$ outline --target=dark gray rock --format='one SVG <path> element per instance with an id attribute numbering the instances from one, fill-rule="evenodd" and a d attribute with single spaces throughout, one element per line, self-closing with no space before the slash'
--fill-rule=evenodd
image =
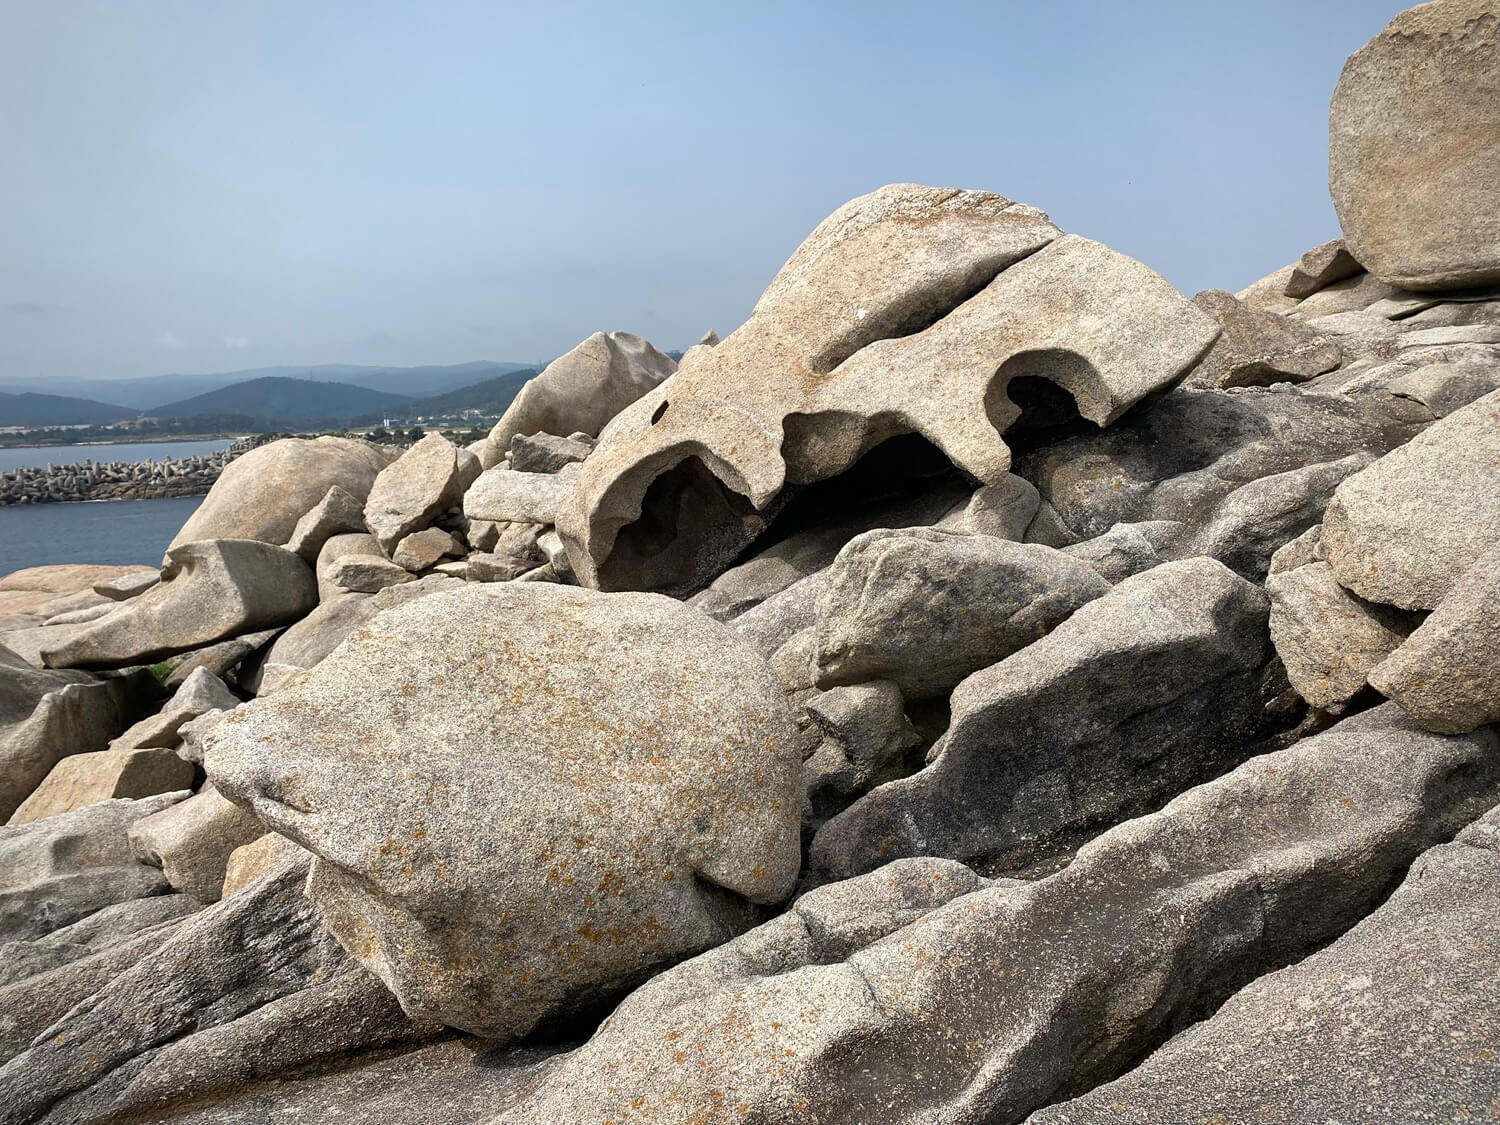
<path id="1" fill-rule="evenodd" d="M 594 441 L 586 436 L 568 437 L 539 432 L 534 434 L 516 433 L 511 438 L 509 448 L 509 465 L 513 470 L 531 473 L 556 473 L 567 465 L 585 460 L 594 449 Z"/>
<path id="2" fill-rule="evenodd" d="M 1404 405 L 1393 397 L 1353 397 L 1309 393 L 1290 387 L 1232 391 L 1179 389 L 1131 414 L 1108 430 L 1058 441 L 1017 456 L 1017 471 L 1036 485 L 1063 538 L 1059 546 L 1095 538 L 1120 523 L 1170 522 L 1181 526 L 1176 541 L 1156 543 L 1165 558 L 1191 557 L 1208 549 L 1228 554 L 1227 563 L 1248 577 L 1262 578 L 1274 548 L 1319 521 L 1324 491 L 1357 463 L 1347 458 L 1377 456 L 1412 438 L 1431 418 L 1424 410 L 1416 421 L 1403 415 Z M 1236 492 L 1264 479 L 1290 474 L 1251 491 L 1243 501 L 1231 499 Z"/>
<path id="3" fill-rule="evenodd" d="M 1258 673 L 1268 654 L 1266 595 L 1209 558 L 1165 564 L 1126 580 L 1019 653 L 966 679 L 952 694 L 952 723 L 918 774 L 881 786 L 824 825 L 812 843 L 808 864 L 818 880 L 847 878 L 904 856 L 941 855 L 1007 874 L 1064 857 L 1082 841 L 1121 820 L 1145 812 L 1176 792 L 1240 762 L 1265 733 Z"/>
<path id="4" fill-rule="evenodd" d="M 295 864 L 220 903 L 174 924 L 164 941 L 151 932 L 136 939 L 135 958 L 95 985 L 87 1000 L 65 1010 L 0 1069 L 0 1123 L 41 1121 L 87 1125 L 139 1117 L 156 1120 L 168 1108 L 232 1091 L 246 1083 L 343 1060 L 359 1050 L 422 1041 L 438 1029 L 408 1020 L 381 984 L 355 965 L 318 923 L 316 908 L 301 894 L 307 866 Z M 49 976 L 87 973 L 91 957 L 54 971 Z M 33 990 L 47 983 L 33 977 Z"/>

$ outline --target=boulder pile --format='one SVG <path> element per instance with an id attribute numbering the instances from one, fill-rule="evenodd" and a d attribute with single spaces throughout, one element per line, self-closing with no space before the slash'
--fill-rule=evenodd
<path id="1" fill-rule="evenodd" d="M 155 568 L 41 567 L 0 581 L 0 1124 L 273 1121 L 533 1124 L 1487 1121 L 1500 1112 L 1500 976 L 1493 957 L 1500 861 L 1500 200 L 1500 10 L 1489 0 L 1440 0 L 1403 14 L 1349 62 L 1332 101 L 1332 190 L 1345 235 L 1243 290 L 1185 297 L 1148 267 L 993 193 L 893 184 L 845 204 L 798 246 L 741 328 L 670 358 L 628 333 L 595 334 L 532 381 L 487 439 L 465 449 L 431 434 L 397 456 L 350 439 L 281 440 L 236 459 Z"/>

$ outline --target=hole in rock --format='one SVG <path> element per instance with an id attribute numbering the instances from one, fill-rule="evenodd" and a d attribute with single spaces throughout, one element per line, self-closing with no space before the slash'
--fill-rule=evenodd
<path id="1" fill-rule="evenodd" d="M 713 561 L 731 559 L 744 544 L 748 526 L 758 526 L 759 520 L 749 500 L 725 486 L 698 457 L 689 457 L 657 477 L 646 491 L 639 519 L 621 528 L 609 556 L 599 568 L 600 587 L 605 590 L 647 590 L 685 597 L 706 583 L 719 569 Z"/>
<path id="2" fill-rule="evenodd" d="M 1074 353 L 1061 350 L 1043 350 L 1020 353 L 1000 366 L 986 391 L 985 406 L 990 421 L 1001 432 L 1015 457 L 1027 451 L 1073 435 L 1096 433 L 1101 428 L 1082 416 L 1073 394 L 1066 388 L 1070 382 L 1083 387 L 1097 380 L 1097 375 L 1087 361 Z"/>
<path id="3" fill-rule="evenodd" d="M 735 562 L 741 562 L 801 532 L 825 528 L 844 542 L 865 530 L 887 526 L 900 527 L 923 521 L 923 498 L 930 498 L 934 509 L 939 509 L 929 522 L 933 522 L 948 508 L 966 498 L 978 484 L 956 467 L 938 447 L 919 434 L 909 433 L 890 438 L 868 451 L 845 472 L 798 489 L 778 511 L 768 531 Z"/>
<path id="4" fill-rule="evenodd" d="M 667 411 L 670 403 L 664 400 L 653 412 L 650 419 L 650 424 L 654 425 L 661 421 Z"/>

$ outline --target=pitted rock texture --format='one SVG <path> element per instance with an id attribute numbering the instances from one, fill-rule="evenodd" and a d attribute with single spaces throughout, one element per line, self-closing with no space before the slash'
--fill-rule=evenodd
<path id="1" fill-rule="evenodd" d="M 218 790 L 315 855 L 308 891 L 341 942 L 395 992 L 410 1013 L 503 1040 L 587 1010 L 671 962 L 726 940 L 755 921 L 754 904 L 775 904 L 789 895 L 799 867 L 800 756 L 784 696 L 763 662 L 725 627 L 680 604 L 655 595 L 609 595 L 541 584 L 472 584 L 388 611 L 351 636 L 304 677 L 222 720 L 205 738 L 204 766 Z"/>
<path id="2" fill-rule="evenodd" d="M 686 594 L 707 583 L 759 534 L 788 489 L 834 477 L 882 442 L 900 434 L 921 433 L 961 469 L 984 483 L 999 483 L 1011 462 L 1002 434 L 1021 413 L 1005 392 L 1016 376 L 1042 377 L 1064 387 L 1085 417 L 1102 425 L 1181 375 L 1215 339 L 1219 327 L 1152 270 L 1095 242 L 1059 234 L 1039 211 L 986 193 L 895 184 L 847 204 L 819 226 L 776 276 L 747 323 L 717 346 L 688 356 L 673 378 L 626 409 L 605 430 L 557 521 L 581 584 L 607 589 L 653 589 Z"/>

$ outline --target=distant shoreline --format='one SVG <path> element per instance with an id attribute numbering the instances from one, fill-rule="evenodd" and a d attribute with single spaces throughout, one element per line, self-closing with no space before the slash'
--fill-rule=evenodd
<path id="1" fill-rule="evenodd" d="M 171 444 L 225 440 L 234 442 L 243 440 L 252 435 L 223 433 L 163 437 L 134 437 L 106 440 L 76 440 L 12 442 L 5 440 L 12 435 L 0 434 L 0 449 L 43 449 L 76 446 L 97 446 L 106 447 L 119 445 Z"/>

